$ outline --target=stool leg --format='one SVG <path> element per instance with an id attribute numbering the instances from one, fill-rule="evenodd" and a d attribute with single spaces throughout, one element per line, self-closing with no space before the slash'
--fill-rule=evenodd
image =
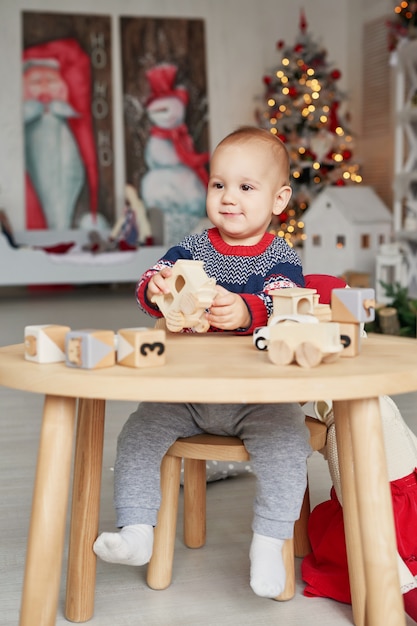
<path id="1" fill-rule="evenodd" d="M 285 570 L 286 572 L 286 582 L 285 587 L 283 591 L 280 595 L 275 598 L 278 601 L 285 601 L 289 600 L 293 598 L 295 594 L 295 568 L 294 545 L 294 539 L 287 539 L 284 543 L 282 552 Z"/>
<path id="2" fill-rule="evenodd" d="M 205 544 L 206 538 L 206 460 L 184 459 L 184 542 L 187 547 L 192 548 L 200 548 Z"/>
<path id="3" fill-rule="evenodd" d="M 161 464 L 161 506 L 159 512 L 157 525 L 155 528 L 153 552 L 151 560 L 148 566 L 147 575 L 147 583 L 149 587 L 157 590 L 164 589 L 170 585 L 172 577 L 173 562 L 175 541 L 178 506 L 181 466 L 181 458 L 165 455 Z"/>
<path id="4" fill-rule="evenodd" d="M 296 557 L 303 557 L 311 552 L 311 546 L 308 535 L 308 521 L 310 514 L 310 507 L 309 486 L 307 480 L 307 487 L 304 496 L 299 519 L 295 522 L 294 531 L 294 549 Z"/>
<path id="5" fill-rule="evenodd" d="M 88 620 L 93 616 L 96 572 L 96 556 L 93 551 L 92 546 L 98 535 L 103 448 L 105 401 L 82 399 L 79 403 L 74 469 L 72 507 L 67 577 L 67 584 L 65 614 L 66 618 L 73 622 L 83 622 Z"/>

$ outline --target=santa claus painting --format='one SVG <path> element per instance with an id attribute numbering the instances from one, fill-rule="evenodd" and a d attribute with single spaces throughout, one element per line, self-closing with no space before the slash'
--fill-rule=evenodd
<path id="1" fill-rule="evenodd" d="M 23 102 L 26 180 L 26 224 L 28 229 L 66 229 L 76 227 L 75 210 L 81 194 L 87 188 L 89 200 L 89 215 L 95 215 L 97 207 L 98 183 L 98 170 L 91 112 L 91 92 L 90 59 L 75 39 L 65 38 L 25 48 L 23 55 Z"/>

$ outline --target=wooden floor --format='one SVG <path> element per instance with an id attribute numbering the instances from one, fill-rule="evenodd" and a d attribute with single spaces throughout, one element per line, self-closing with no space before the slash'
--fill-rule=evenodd
<path id="1" fill-rule="evenodd" d="M 338 626 L 352 624 L 351 607 L 331 600 L 305 597 L 297 559 L 297 589 L 295 598 L 285 604 L 257 597 L 250 589 L 248 581 L 249 562 L 248 554 L 251 537 L 252 500 L 254 491 L 253 477 L 248 474 L 210 484 L 208 488 L 208 534 L 206 547 L 198 550 L 184 548 L 181 539 L 181 518 L 179 522 L 172 584 L 166 591 L 153 591 L 147 587 L 145 579 L 146 569 L 98 563 L 95 617 L 88 623 L 101 626 L 243 626 L 249 625 L 314 626 Z M 25 551 L 42 408 L 42 397 L 0 388 L 0 406 L 2 431 L 0 447 L 0 625 L 17 626 L 25 557 Z M 52 323 L 66 324 L 73 328 L 117 328 L 149 324 L 150 320 L 139 313 L 134 299 L 133 288 L 120 287 L 111 289 L 102 287 L 49 292 L 18 290 L 0 290 L 0 345 L 22 342 L 24 325 Z M 130 403 L 110 402 L 107 407 L 100 530 L 113 530 L 112 483 L 116 436 L 134 405 Z M 313 505 L 328 498 L 330 482 L 326 463 L 318 452 L 308 462 Z M 408 424 L 417 433 L 416 393 L 395 398 Z M 63 615 L 66 557 L 64 563 L 57 625 L 68 624 Z M 408 619 L 407 626 L 415 623 Z"/>

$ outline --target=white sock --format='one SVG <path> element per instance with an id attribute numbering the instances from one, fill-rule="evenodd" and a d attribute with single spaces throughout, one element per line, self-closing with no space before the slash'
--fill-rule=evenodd
<path id="1" fill-rule="evenodd" d="M 255 594 L 262 597 L 274 598 L 280 595 L 284 589 L 286 580 L 286 574 L 283 561 L 282 552 L 282 548 L 284 544 L 284 540 L 272 538 L 254 533 L 250 550 L 250 559 L 251 563 L 250 574 L 250 585 Z"/>
<path id="2" fill-rule="evenodd" d="M 112 563 L 124 564 L 137 566 L 145 564 L 149 562 L 152 555 L 154 531 L 153 526 L 144 524 L 124 526 L 119 533 L 102 533 L 96 540 L 93 546 L 94 553 L 105 561 Z"/>

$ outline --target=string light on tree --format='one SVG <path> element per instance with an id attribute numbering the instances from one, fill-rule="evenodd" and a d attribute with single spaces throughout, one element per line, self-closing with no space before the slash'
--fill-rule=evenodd
<path id="1" fill-rule="evenodd" d="M 291 161 L 291 185 L 293 189 L 293 197 L 287 211 L 279 216 L 278 221 L 271 224 L 271 230 L 286 238 L 290 245 L 303 245 L 303 214 L 316 194 L 327 185 L 344 185 L 361 182 L 359 166 L 353 162 L 353 138 L 347 126 L 348 115 L 343 116 L 341 105 L 347 99 L 337 86 L 342 73 L 336 68 L 330 67 L 327 61 L 327 51 L 310 37 L 305 14 L 301 10 L 299 32 L 294 45 L 288 47 L 282 39 L 277 42 L 276 47 L 280 58 L 277 66 L 263 76 L 265 92 L 259 99 L 263 102 L 255 112 L 258 125 L 277 135 L 287 146 Z"/>
<path id="2" fill-rule="evenodd" d="M 401 2 L 395 2 L 393 11 L 394 13 L 394 19 L 387 22 L 388 30 L 388 47 L 390 51 L 393 51 L 401 40 L 409 38 L 415 38 L 417 35 L 417 0 L 410 1 L 404 0 Z"/>

